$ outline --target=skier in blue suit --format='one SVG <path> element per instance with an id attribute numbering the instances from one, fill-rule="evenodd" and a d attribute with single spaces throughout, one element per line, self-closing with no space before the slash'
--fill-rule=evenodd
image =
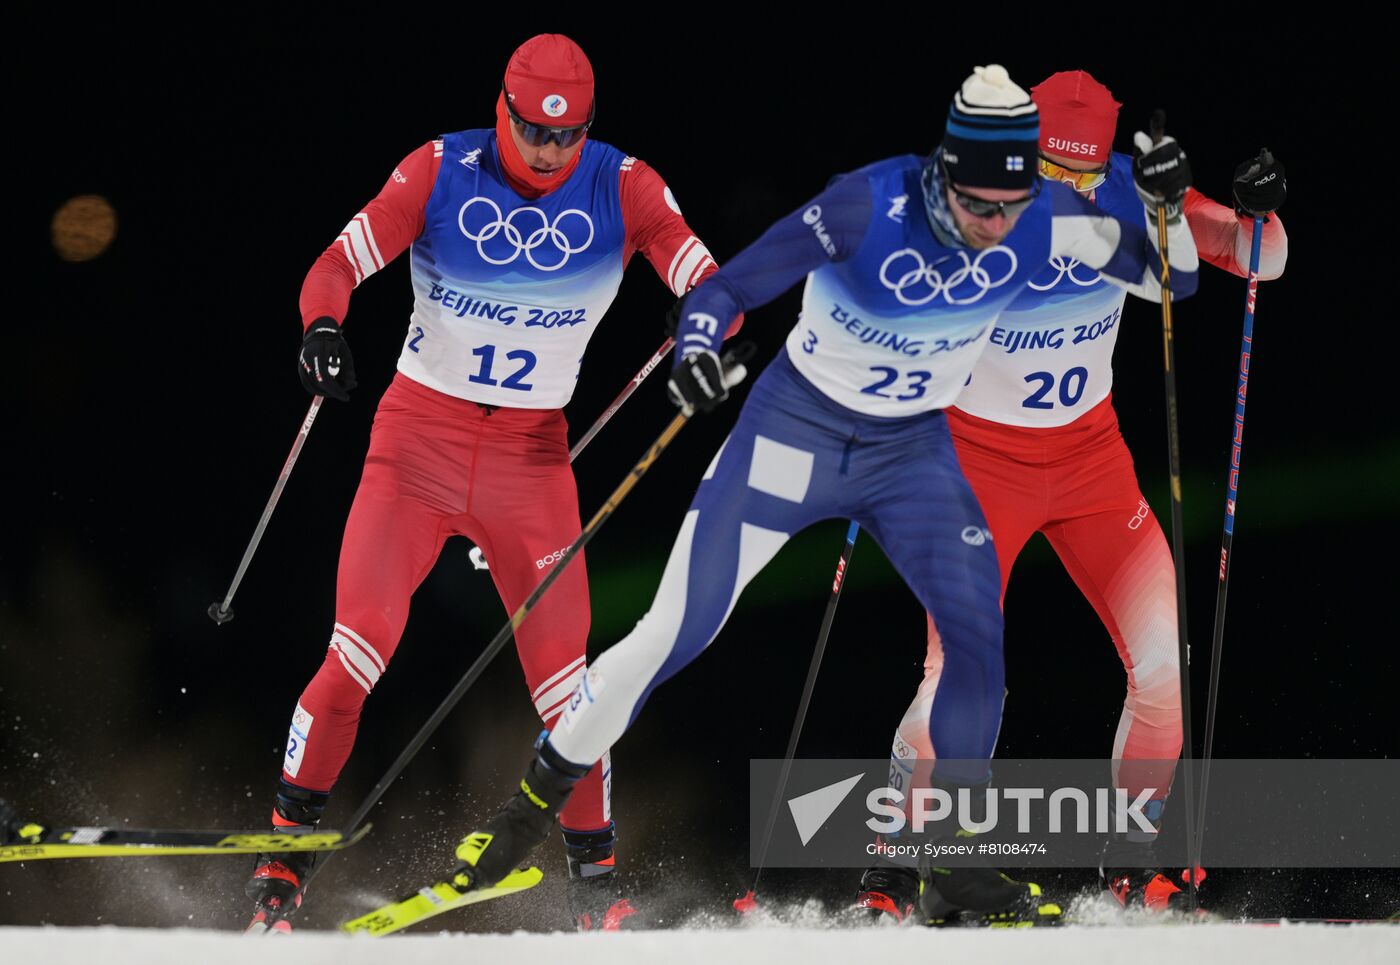
<path id="1" fill-rule="evenodd" d="M 744 587 L 797 531 L 826 518 L 854 519 L 876 541 L 942 630 L 946 664 L 928 727 L 938 758 L 934 781 L 954 788 L 985 784 L 1000 722 L 1004 689 L 999 569 L 985 519 L 959 466 L 943 411 L 963 388 L 1000 312 L 1052 258 L 1074 258 L 1123 286 L 1157 286 L 1160 258 L 1141 218 L 1116 220 L 1064 186 L 1037 178 L 1038 118 L 1035 104 L 999 65 L 977 68 L 954 96 L 943 142 L 931 157 L 898 156 L 836 178 L 811 202 L 778 222 L 681 303 L 671 395 L 678 404 L 709 412 L 728 395 L 717 350 L 731 318 L 770 301 L 806 276 L 802 313 L 783 350 L 757 381 L 731 434 L 708 467 L 677 537 L 653 605 L 632 632 L 593 662 L 552 734 L 542 738 L 521 789 L 493 819 L 459 846 L 458 886 L 492 884 L 508 874 L 548 832 L 571 789 L 632 722 L 653 690 L 702 652 L 719 632 Z M 1173 294 L 1178 299 L 1194 291 L 1198 256 L 1179 208 L 1190 179 L 1185 156 L 1169 137 L 1154 145 L 1140 134 L 1146 152 L 1135 166 L 1136 182 L 1151 215 L 1166 201 Z M 927 882 L 923 911 L 933 922 L 962 909 L 1002 920 L 1059 913 L 1038 901 L 1038 887 L 1009 880 L 989 867 L 958 868 Z"/>

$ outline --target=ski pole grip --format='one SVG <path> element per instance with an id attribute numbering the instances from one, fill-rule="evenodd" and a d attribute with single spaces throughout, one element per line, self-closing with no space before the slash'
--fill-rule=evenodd
<path id="1" fill-rule="evenodd" d="M 724 375 L 725 388 L 730 389 L 741 383 L 747 376 L 747 370 L 744 363 L 755 354 L 755 344 L 749 340 L 733 346 L 727 350 L 721 359 L 721 364 Z"/>

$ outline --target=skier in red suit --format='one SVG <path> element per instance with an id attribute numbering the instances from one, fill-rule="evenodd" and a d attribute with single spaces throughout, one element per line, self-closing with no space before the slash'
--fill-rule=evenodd
<path id="1" fill-rule="evenodd" d="M 464 535 L 483 550 L 506 611 L 515 611 L 581 530 L 563 407 L 570 399 L 587 343 L 613 299 L 630 256 L 641 251 L 676 297 L 684 294 L 717 268 L 660 176 L 642 161 L 587 136 L 595 114 L 592 66 L 579 46 L 561 34 L 535 36 L 516 50 L 507 64 L 494 127 L 443 135 L 412 152 L 313 265 L 302 288 L 300 306 L 305 332 L 298 368 L 308 391 L 344 400 L 355 383 L 353 362 L 341 328 L 353 288 L 409 248 L 415 301 L 396 376 L 379 403 L 361 480 L 346 525 L 339 563 L 334 627 L 325 660 L 295 705 L 272 821 L 276 829 L 315 827 L 354 742 L 364 701 L 386 671 L 404 629 L 412 594 L 430 570 L 448 536 Z M 590 613 L 586 571 L 581 557 L 560 578 L 515 634 L 531 698 L 546 728 L 552 728 L 585 668 Z M 576 914 L 583 927 L 613 927 L 629 910 L 613 885 L 615 832 L 609 809 L 610 763 L 606 753 L 561 817 Z M 280 917 L 315 861 L 311 854 L 261 854 L 247 890 L 258 906 L 255 923 Z"/>
<path id="2" fill-rule="evenodd" d="M 1147 786 L 1157 789 L 1146 811 L 1159 822 L 1182 743 L 1175 581 L 1171 551 L 1141 490 L 1112 405 L 1112 354 L 1128 290 L 1154 301 L 1154 293 L 1112 286 L 1076 260 L 1053 261 L 1000 316 L 967 385 L 946 413 L 959 461 L 987 519 L 1001 574 L 1003 597 L 1016 558 L 1033 533 L 1043 532 L 1109 632 L 1127 676 L 1127 692 L 1112 752 L 1116 783 L 1134 796 Z M 1041 116 L 1039 170 L 1043 178 L 1062 181 L 1109 213 L 1141 210 L 1130 176 L 1132 158 L 1112 150 L 1119 104 L 1107 88 L 1083 70 L 1058 72 L 1031 90 Z M 1255 213 L 1265 214 L 1259 278 L 1278 278 L 1287 261 L 1287 236 L 1275 210 L 1284 200 L 1284 168 L 1266 152 L 1239 165 L 1234 175 L 1235 206 L 1221 205 L 1190 188 L 1183 209 L 1201 259 L 1236 275 L 1247 276 Z M 1154 868 L 1153 835 L 1114 835 L 1107 844 L 1101 868 L 1105 886 L 1121 903 L 1161 910 L 1186 898 L 1178 883 Z M 921 783 L 934 758 L 928 723 L 943 673 L 943 643 L 931 617 L 924 678 L 896 733 L 891 762 L 891 781 Z M 878 865 L 865 872 L 857 904 L 899 917 L 912 905 L 917 881 L 901 868 Z"/>

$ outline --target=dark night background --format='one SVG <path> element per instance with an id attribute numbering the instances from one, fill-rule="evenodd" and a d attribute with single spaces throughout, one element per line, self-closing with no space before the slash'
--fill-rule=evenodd
<path id="1" fill-rule="evenodd" d="M 8 416 L 0 568 L 0 794 L 47 822 L 243 828 L 266 821 L 291 707 L 323 656 L 332 620 L 337 552 L 378 398 L 392 377 L 412 300 L 403 257 L 355 292 L 346 326 L 361 381 L 351 403 L 325 405 L 225 627 L 204 613 L 223 594 L 308 404 L 292 368 L 300 337 L 297 297 L 306 269 L 412 148 L 443 132 L 487 125 L 510 50 L 537 31 L 567 32 L 591 55 L 599 109 L 592 135 L 652 163 L 721 263 L 841 171 L 936 144 L 952 91 L 975 63 L 1002 62 L 1025 88 L 1056 70 L 1087 67 L 1123 101 L 1117 148 L 1160 105 L 1207 195 L 1225 200 L 1233 167 L 1267 144 L 1288 167 L 1289 270 L 1259 293 L 1216 750 L 1221 757 L 1392 757 L 1397 749 L 1394 538 L 1400 518 L 1400 432 L 1394 424 L 1384 219 L 1392 188 L 1346 150 L 1351 111 L 1372 82 L 1361 54 L 1298 26 L 1265 33 L 1253 56 L 1225 21 L 1167 42 L 1122 24 L 1086 35 L 956 17 L 939 24 L 928 7 L 886 31 L 713 23 L 690 29 L 529 13 L 294 14 L 165 39 L 135 24 L 46 24 L 32 11 L 18 18 L 9 102 L 11 256 L 3 397 Z M 659 692 L 614 753 L 621 858 L 671 921 L 688 905 L 723 916 L 748 879 L 747 761 L 782 756 L 846 524 L 833 520 L 799 536 L 752 585 L 712 650 Z M 457 837 L 505 798 L 538 728 L 516 659 L 501 656 L 374 812 L 375 834 L 320 876 L 302 920 L 325 928 L 445 869 Z M 1106 633 L 1041 537 L 1019 559 L 1006 600 L 1008 693 L 1000 756 L 1106 757 L 1122 703 L 1123 672 Z M 1198 295 L 1175 311 L 1197 741 L 1200 745 L 1244 281 L 1207 268 Z M 808 756 L 881 757 L 922 671 L 923 614 L 870 540 L 859 542 L 799 752 Z M 370 701 L 326 824 L 343 821 L 507 615 L 455 538 L 422 588 L 394 664 Z M 0 923 L 243 925 L 248 858 L 12 865 L 0 867 Z M 621 637 L 648 606 L 673 536 L 699 477 L 739 410 L 739 400 L 688 427 L 590 547 L 594 654 Z M 1115 403 L 1148 500 L 1168 525 L 1160 312 L 1131 299 L 1116 355 Z M 669 294 L 640 256 L 594 340 L 568 413 L 576 439 L 660 342 Z M 1395 874 L 1218 872 L 1222 897 L 1264 913 L 1380 915 L 1395 910 Z M 673 413 L 658 375 L 642 388 L 575 465 L 585 518 L 600 504 Z M 56 208 L 81 193 L 106 196 L 120 219 L 114 245 L 96 261 L 67 263 L 54 254 L 49 225 Z M 542 888 L 451 927 L 562 927 L 562 861 L 551 844 Z M 798 288 L 747 319 L 761 365 L 780 347 L 800 304 Z M 777 892 L 845 896 L 855 877 L 772 873 Z M 1073 891 L 1095 880 L 1089 871 L 1038 876 Z"/>

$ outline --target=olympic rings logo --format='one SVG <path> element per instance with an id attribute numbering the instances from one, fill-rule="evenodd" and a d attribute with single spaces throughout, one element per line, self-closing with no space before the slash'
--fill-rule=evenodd
<path id="1" fill-rule="evenodd" d="M 514 261 L 523 253 L 531 265 L 541 271 L 550 272 L 563 267 L 572 255 L 588 249 L 594 237 L 594 225 L 587 212 L 573 208 L 559 212 L 552 221 L 539 207 L 529 206 L 515 209 L 504 218 L 500 207 L 489 197 L 473 197 L 459 209 L 458 227 L 467 239 L 476 243 L 478 253 L 483 260 L 494 265 L 506 265 Z M 468 210 L 475 204 L 487 204 L 494 217 L 475 231 L 468 228 L 465 220 Z M 588 236 L 579 244 L 575 245 L 564 228 L 570 217 L 583 220 Z M 507 258 L 494 257 L 486 251 L 486 243 L 500 235 L 504 244 L 514 247 Z M 536 257 L 535 251 L 547 243 L 562 256 L 555 264 L 542 264 Z M 525 225 L 516 224 L 517 218 L 525 219 Z M 538 227 L 531 223 L 538 218 Z M 582 230 L 575 228 L 576 235 Z"/>
<path id="2" fill-rule="evenodd" d="M 1058 274 L 1053 280 L 1046 284 L 1037 284 L 1033 281 L 1029 282 L 1029 287 L 1038 291 L 1046 291 L 1052 289 L 1067 277 L 1073 284 L 1083 287 L 1089 287 L 1098 283 L 1102 277 L 1098 271 L 1093 271 L 1092 278 L 1082 279 L 1074 274 L 1074 269 L 1080 266 L 1081 262 L 1075 259 L 1060 255 L 1056 255 L 1050 259 L 1049 266 L 1057 270 Z"/>
<path id="3" fill-rule="evenodd" d="M 893 252 L 882 263 L 879 275 L 881 283 L 904 305 L 922 306 L 941 295 L 947 303 L 954 305 L 972 304 L 980 300 L 991 290 L 1008 282 L 1017 273 L 1018 261 L 1015 252 L 1007 247 L 999 245 L 980 251 L 973 260 L 962 250 L 955 254 L 962 261 L 945 277 L 940 267 L 948 263 L 950 258 L 930 266 L 916 249 L 906 248 Z M 998 255 L 1006 257 L 1005 273 L 994 279 L 983 261 L 994 264 L 991 260 Z M 969 280 L 976 287 L 973 293 L 965 297 L 954 297 L 953 290 Z M 891 280 L 890 267 L 905 259 L 912 266 Z M 906 290 L 918 285 L 926 286 L 926 293 L 906 294 Z"/>

